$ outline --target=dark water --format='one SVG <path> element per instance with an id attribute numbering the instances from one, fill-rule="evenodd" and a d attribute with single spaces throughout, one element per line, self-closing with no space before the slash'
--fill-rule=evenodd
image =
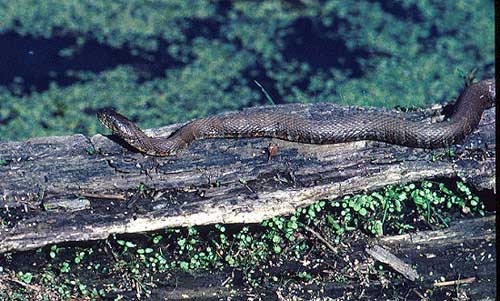
<path id="1" fill-rule="evenodd" d="M 130 65 L 154 77 L 163 75 L 163 70 L 178 64 L 164 50 L 153 54 L 147 53 L 140 55 L 133 55 L 131 49 L 126 46 L 119 49 L 102 44 L 94 40 L 87 41 L 79 47 L 74 37 L 35 38 L 30 36 L 22 36 L 16 33 L 11 32 L 0 35 L 0 44 L 2 48 L 0 55 L 0 85 L 10 87 L 16 78 L 23 78 L 19 84 L 25 92 L 46 90 L 52 81 L 61 86 L 72 85 L 77 79 L 66 72 L 70 71 L 87 71 L 95 73 L 114 68 L 119 65 Z M 68 48 L 76 49 L 71 56 L 61 56 L 61 51 Z"/>
<path id="2" fill-rule="evenodd" d="M 70 71 L 85 71 L 96 73 L 114 68 L 120 65 L 130 65 L 146 78 L 163 77 L 166 69 L 182 66 L 184 63 L 171 57 L 167 51 L 168 43 L 158 38 L 159 49 L 154 52 L 148 52 L 141 50 L 136 50 L 137 55 L 133 55 L 132 49 L 126 45 L 118 49 L 92 39 L 87 40 L 79 46 L 75 37 L 69 36 L 43 38 L 28 36 L 23 36 L 13 32 L 9 32 L 0 35 L 0 44 L 2 48 L 0 55 L 0 85 L 12 88 L 16 78 L 16 86 L 21 88 L 22 93 L 28 93 L 32 91 L 45 91 L 49 86 L 50 82 L 55 82 L 60 86 L 68 86 L 79 80 L 67 72 Z M 350 76 L 354 78 L 363 76 L 362 68 L 357 62 L 357 58 L 366 58 L 374 54 L 362 49 L 351 50 L 346 47 L 346 42 L 333 35 L 325 35 L 325 32 L 335 33 L 336 24 L 328 28 L 309 18 L 300 18 L 293 23 L 284 39 L 282 52 L 286 61 L 295 61 L 308 63 L 313 72 L 318 69 L 326 70 L 333 67 L 350 71 Z M 208 19 L 203 21 L 197 20 L 189 20 L 190 25 L 184 32 L 187 39 L 185 46 L 189 48 L 190 41 L 197 37 L 226 40 L 220 33 L 221 22 Z M 278 92 L 274 90 L 274 80 L 266 76 L 266 70 L 258 63 L 242 75 L 251 79 L 264 83 L 271 94 L 276 96 Z M 74 49 L 73 53 L 68 56 L 61 55 L 61 51 L 69 48 Z M 308 82 L 298 83 L 301 88 L 307 88 Z M 236 41 L 230 41 L 238 48 L 243 47 Z"/>

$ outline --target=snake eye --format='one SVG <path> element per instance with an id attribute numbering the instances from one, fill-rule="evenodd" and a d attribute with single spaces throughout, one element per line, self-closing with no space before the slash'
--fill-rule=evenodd
<path id="1" fill-rule="evenodd" d="M 110 116 L 116 114 L 116 111 L 115 111 L 111 109 L 106 108 L 104 109 L 99 109 L 97 112 L 97 117 L 100 119 L 105 119 L 105 116 Z"/>
<path id="2" fill-rule="evenodd" d="M 104 126 L 113 131 L 116 127 L 115 123 L 117 114 L 114 110 L 110 109 L 101 109 L 97 112 L 97 116 L 99 120 Z"/>
<path id="3" fill-rule="evenodd" d="M 132 122 L 126 117 L 111 109 L 102 109 L 97 112 L 97 116 L 102 124 L 113 132 L 113 134 L 117 135 L 125 139 L 129 139 L 135 136 L 139 132 L 143 134 L 141 129 L 139 128 Z"/>

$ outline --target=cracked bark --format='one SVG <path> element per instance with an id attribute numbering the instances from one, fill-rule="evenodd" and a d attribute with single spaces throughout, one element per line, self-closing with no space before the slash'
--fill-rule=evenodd
<path id="1" fill-rule="evenodd" d="M 425 150 L 365 141 L 332 145 L 309 145 L 264 138 L 250 139 L 219 139 L 196 141 L 185 151 L 172 157 L 154 158 L 126 149 L 112 137 L 98 135 L 88 138 L 79 134 L 70 136 L 35 138 L 20 142 L 0 142 L 0 216 L 2 223 L 0 230 L 0 252 L 31 249 L 60 242 L 103 239 L 114 233 L 127 233 L 148 231 L 168 227 L 217 223 L 256 223 L 273 216 L 291 213 L 298 207 L 310 204 L 320 199 L 333 199 L 344 195 L 375 190 L 389 184 L 404 183 L 434 178 L 451 179 L 459 176 L 479 190 L 493 189 L 495 185 L 495 111 L 493 107 L 485 112 L 479 128 L 460 145 L 451 147 L 452 155 L 445 149 Z M 387 110 L 337 106 L 332 104 L 292 104 L 282 106 L 254 108 L 249 110 L 280 110 L 319 119 L 346 113 Z M 403 113 L 392 110 L 387 114 L 403 114 L 411 119 L 433 120 L 444 109 L 439 104 L 417 112 Z M 168 135 L 180 125 L 173 125 L 148 131 L 153 135 Z M 279 144 L 279 151 L 269 162 L 266 150 L 270 142 Z"/>

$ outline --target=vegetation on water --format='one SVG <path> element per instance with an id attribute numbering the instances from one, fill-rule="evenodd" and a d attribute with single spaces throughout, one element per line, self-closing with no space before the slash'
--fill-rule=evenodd
<path id="1" fill-rule="evenodd" d="M 18 140 L 39 136 L 81 133 L 88 135 L 102 131 L 95 117 L 95 109 L 113 106 L 145 127 L 153 127 L 267 102 L 255 80 L 264 88 L 277 103 L 326 101 L 352 105 L 401 106 L 418 106 L 452 99 L 463 86 L 463 76 L 474 69 L 478 70 L 477 78 L 494 75 L 494 34 L 493 3 L 489 0 L 377 2 L 366 0 L 352 2 L 338 1 L 219 1 L 197 0 L 144 1 L 50 0 L 38 1 L 26 0 L 12 1 L 0 0 L 0 33 L 36 43 L 58 41 L 53 57 L 37 50 L 18 53 L 5 66 L 28 67 L 28 78 L 16 77 L 0 87 L 0 139 Z M 95 49 L 119 49 L 113 56 L 129 56 L 136 61 L 105 65 L 100 57 L 91 55 Z M 40 70 L 38 63 L 47 63 L 53 61 L 59 65 Z M 38 81 L 49 81 L 47 89 L 36 85 Z M 74 65 L 83 57 L 86 64 Z"/>
<path id="2" fill-rule="evenodd" d="M 484 204 L 460 180 L 455 187 L 446 187 L 443 183 L 426 182 L 387 186 L 382 190 L 367 194 L 350 196 L 331 201 L 322 200 L 306 208 L 299 209 L 292 215 L 285 217 L 276 217 L 264 221 L 259 225 L 218 225 L 202 227 L 174 228 L 141 235 L 114 236 L 107 240 L 94 243 L 87 247 L 77 246 L 53 246 L 21 254 L 3 254 L 1 260 L 16 279 L 23 283 L 16 292 L 8 292 L 12 300 L 28 300 L 29 296 L 44 295 L 66 299 L 72 297 L 104 297 L 119 298 L 121 293 L 128 288 L 140 286 L 141 294 L 147 296 L 160 280 L 168 282 L 177 271 L 192 273 L 200 270 L 221 271 L 231 271 L 241 273 L 246 287 L 256 290 L 263 285 L 279 285 L 289 280 L 304 282 L 327 280 L 342 283 L 345 279 L 344 270 L 338 270 L 327 279 L 318 271 L 304 265 L 304 261 L 319 262 L 323 259 L 333 257 L 339 262 L 345 260 L 332 245 L 338 246 L 352 241 L 353 237 L 362 235 L 374 237 L 384 234 L 405 233 L 411 230 L 423 230 L 448 226 L 452 215 L 484 215 Z M 294 262 L 303 267 L 295 274 L 279 276 L 266 274 L 265 267 L 277 267 Z M 378 266 L 371 273 L 375 275 L 391 272 Z M 22 263 L 15 261 L 23 259 L 28 261 Z M 326 244 L 318 236 L 331 243 Z M 0 292 L 0 298 L 7 297 Z M 234 280 L 229 277 L 228 283 Z"/>
<path id="3" fill-rule="evenodd" d="M 6 38 L 29 43 L 35 48 L 15 53 L 11 61 L 1 63 L 4 71 L 13 66 L 26 68 L 25 76 L 14 76 L 0 85 L 0 140 L 21 140 L 36 136 L 82 134 L 91 135 L 102 131 L 95 116 L 96 108 L 113 107 L 148 128 L 259 104 L 322 101 L 353 105 L 416 107 L 451 99 L 458 94 L 469 74 L 477 69 L 476 79 L 494 76 L 494 10 L 492 0 L 424 1 L 409 0 L 399 1 L 246 1 L 172 0 L 166 1 L 32 0 L 0 1 L 0 41 Z M 15 283 L 15 291 L 0 290 L 0 299 L 23 300 L 80 297 L 92 299 L 105 296 L 119 298 L 121 293 L 132 286 L 144 296 L 157 284 L 173 281 L 177 272 L 194 273 L 200 270 L 223 270 L 241 274 L 246 286 L 280 285 L 289 281 L 310 282 L 324 278 L 305 261 L 317 262 L 326 257 L 332 257 L 346 268 L 335 269 L 327 281 L 346 282 L 347 261 L 331 249 L 357 237 L 371 237 L 446 226 L 454 215 L 484 214 L 484 204 L 460 181 L 453 187 L 430 181 L 400 186 L 388 186 L 381 191 L 334 200 L 322 200 L 287 217 L 275 217 L 258 225 L 244 226 L 217 225 L 206 227 L 168 229 L 137 236 L 119 236 L 85 245 L 56 245 L 34 251 L 0 254 L 0 276 Z M 255 268 L 278 267 L 293 261 L 302 267 L 295 274 L 277 276 L 257 272 Z M 109 63 L 93 52 L 128 58 Z M 376 278 L 390 271 L 377 268 L 368 272 Z M 36 45 L 55 45 L 38 52 Z M 331 243 L 329 247 L 318 236 Z"/>

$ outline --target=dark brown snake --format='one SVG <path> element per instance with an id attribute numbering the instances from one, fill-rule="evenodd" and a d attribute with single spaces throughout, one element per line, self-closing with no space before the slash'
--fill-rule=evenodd
<path id="1" fill-rule="evenodd" d="M 460 142 L 478 126 L 484 109 L 495 105 L 495 83 L 493 79 L 488 79 L 468 86 L 457 99 L 452 113 L 448 120 L 437 123 L 416 122 L 380 113 L 355 114 L 347 116 L 337 117 L 325 121 L 313 120 L 290 114 L 274 112 L 235 113 L 215 116 L 194 120 L 184 125 L 168 137 L 149 137 L 138 127 L 124 116 L 112 110 L 106 109 L 100 110 L 97 114 L 101 123 L 130 145 L 143 153 L 155 156 L 169 156 L 188 146 L 193 140 L 211 138 L 272 137 L 290 141 L 315 144 L 330 144 L 363 140 L 372 140 L 401 145 L 420 148 L 435 148 L 446 147 Z"/>

